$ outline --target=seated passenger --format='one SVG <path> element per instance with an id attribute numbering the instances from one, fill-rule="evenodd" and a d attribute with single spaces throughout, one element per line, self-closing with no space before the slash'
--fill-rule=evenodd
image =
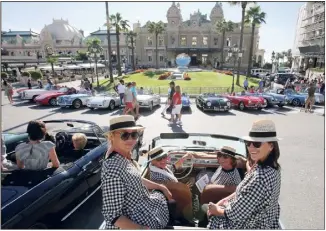
<path id="1" fill-rule="evenodd" d="M 179 168 L 184 160 L 188 158 L 192 154 L 188 154 L 182 157 L 178 162 L 171 166 L 167 166 L 168 155 L 166 151 L 165 153 L 161 147 L 156 147 L 148 152 L 149 160 L 151 162 L 149 166 L 150 172 L 150 179 L 151 181 L 163 183 L 164 182 L 178 182 L 177 178 L 173 175 L 174 170 Z"/>
<path id="2" fill-rule="evenodd" d="M 83 156 L 85 151 L 84 150 L 85 147 L 87 143 L 87 138 L 85 134 L 81 133 L 77 133 L 72 136 L 72 141 L 74 149 L 73 156 L 77 158 L 79 158 Z"/>
<path id="3" fill-rule="evenodd" d="M 47 168 L 50 159 L 53 167 L 58 168 L 60 164 L 55 150 L 55 144 L 50 141 L 43 141 L 46 132 L 45 125 L 42 121 L 30 121 L 27 127 L 27 131 L 29 138 L 29 142 L 20 144 L 16 147 L 15 152 L 17 161 L 17 165 L 19 169 L 38 170 L 42 170 Z"/>

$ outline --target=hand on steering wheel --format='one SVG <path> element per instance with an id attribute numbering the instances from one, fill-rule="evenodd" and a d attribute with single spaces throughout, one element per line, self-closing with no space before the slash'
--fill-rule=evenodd
<path id="1" fill-rule="evenodd" d="M 187 152 L 181 159 L 176 162 L 175 162 L 174 166 L 176 167 L 176 170 L 183 170 L 183 171 L 179 173 L 180 172 L 175 172 L 175 177 L 179 180 L 183 179 L 189 176 L 193 169 L 194 163 L 194 158 L 192 154 L 188 153 Z M 188 159 L 192 160 L 188 163 L 186 164 L 189 166 L 183 166 L 183 162 L 187 159 Z M 173 153 L 173 152 L 168 154 L 169 158 Z M 180 177 L 177 175 L 181 175 Z"/>
<path id="2" fill-rule="evenodd" d="M 59 150 L 63 150 L 65 147 L 67 140 L 68 142 L 68 137 L 69 137 L 67 133 L 65 132 L 58 132 L 55 137 L 56 143 L 56 148 Z"/>

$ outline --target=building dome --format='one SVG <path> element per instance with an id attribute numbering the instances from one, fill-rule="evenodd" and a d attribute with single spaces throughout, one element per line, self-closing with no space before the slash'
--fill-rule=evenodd
<path id="1" fill-rule="evenodd" d="M 74 39 L 83 39 L 84 36 L 82 34 L 79 30 L 74 27 L 70 25 L 69 26 L 68 20 L 57 20 L 53 19 L 53 23 L 49 25 L 47 25 L 43 28 L 40 34 L 41 34 L 41 39 L 43 39 L 42 36 L 44 33 L 41 33 L 46 31 L 48 33 L 49 33 L 54 41 L 59 42 L 71 41 Z"/>
<path id="2" fill-rule="evenodd" d="M 217 1 L 214 7 L 211 12 L 210 17 L 211 21 L 216 21 L 224 18 L 223 10 L 222 7 L 222 3 L 218 2 Z"/>

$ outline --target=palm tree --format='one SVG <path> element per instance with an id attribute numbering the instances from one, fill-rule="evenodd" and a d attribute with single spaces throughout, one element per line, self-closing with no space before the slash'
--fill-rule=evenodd
<path id="1" fill-rule="evenodd" d="M 225 19 L 223 19 L 218 21 L 217 21 L 216 25 L 216 29 L 217 33 L 222 35 L 222 43 L 221 60 L 221 69 L 223 68 L 224 58 L 224 50 L 225 38 L 225 34 L 228 32 L 232 32 L 234 27 L 234 23 L 231 21 L 225 21 Z"/>
<path id="2" fill-rule="evenodd" d="M 108 48 L 108 62 L 109 68 L 110 82 L 112 83 L 114 82 L 112 68 L 111 55 L 112 51 L 111 46 L 111 39 L 110 30 L 112 26 L 113 25 L 110 25 L 109 11 L 108 2 L 105 2 L 106 8 L 106 17 L 107 21 L 105 26 L 107 27 L 107 32 Z"/>
<path id="3" fill-rule="evenodd" d="M 164 27 L 164 23 L 161 21 L 157 22 L 150 22 L 148 25 L 148 32 L 155 35 L 155 41 L 156 57 L 156 69 L 160 68 L 159 67 L 158 60 L 158 35 L 163 33 L 165 29 Z"/>
<path id="4" fill-rule="evenodd" d="M 245 23 L 250 24 L 251 24 L 252 29 L 251 36 L 251 40 L 249 54 L 248 62 L 247 77 L 251 76 L 250 75 L 252 63 L 253 50 L 254 46 L 254 37 L 256 25 L 259 25 L 263 23 L 267 23 L 265 21 L 266 14 L 265 12 L 261 12 L 261 10 L 260 6 L 256 6 L 254 7 L 250 7 L 245 17 Z"/>
<path id="5" fill-rule="evenodd" d="M 52 69 L 52 73 L 53 77 L 55 77 L 54 64 L 56 64 L 58 61 L 58 57 L 56 56 L 48 56 L 46 59 L 47 63 L 48 63 L 50 64 Z"/>
<path id="6" fill-rule="evenodd" d="M 86 41 L 87 47 L 88 52 L 92 54 L 93 53 L 94 53 L 93 49 L 97 50 L 96 51 L 96 53 L 102 53 L 103 49 L 100 44 L 101 44 L 101 40 L 97 38 L 92 38 L 94 39 L 89 39 Z M 97 62 L 98 56 L 95 56 L 96 73 L 97 79 L 97 87 L 99 87 L 99 81 L 98 77 Z M 92 78 L 92 82 L 94 82 L 93 80 L 93 76 Z"/>
<path id="7" fill-rule="evenodd" d="M 126 34 L 126 38 L 128 46 L 131 50 L 132 52 L 132 64 L 133 70 L 136 70 L 135 65 L 134 51 L 135 47 L 135 40 L 137 36 L 137 33 L 133 32 L 134 31 L 130 31 Z M 130 46 L 129 47 L 129 42 L 130 42 Z"/>
<path id="8" fill-rule="evenodd" d="M 244 32 L 245 18 L 245 11 L 248 4 L 252 2 L 243 1 L 241 2 L 236 1 L 234 2 L 228 2 L 232 5 L 241 5 L 242 11 L 241 25 L 240 32 L 240 39 L 239 50 L 242 51 L 243 47 L 243 36 Z M 236 85 L 240 85 L 240 71 L 241 59 L 239 59 L 238 62 L 237 70 L 237 74 Z"/>
<path id="9" fill-rule="evenodd" d="M 116 32 L 117 48 L 117 65 L 118 75 L 121 76 L 122 74 L 121 69 L 120 50 L 120 33 L 128 31 L 129 26 L 130 27 L 128 23 L 130 21 L 126 20 L 123 20 L 123 19 L 120 13 L 116 13 L 115 15 L 111 15 L 110 17 L 110 21 L 113 28 L 115 28 Z"/>
<path id="10" fill-rule="evenodd" d="M 290 49 L 289 48 L 286 55 L 287 57 L 287 61 L 289 65 L 290 68 L 292 65 L 293 58 L 292 55 L 292 50 Z"/>

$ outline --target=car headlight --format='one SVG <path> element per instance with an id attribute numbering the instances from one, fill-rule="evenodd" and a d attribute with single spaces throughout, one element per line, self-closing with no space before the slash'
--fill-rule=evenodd
<path id="1" fill-rule="evenodd" d="M 205 104 L 209 107 L 212 105 L 210 101 L 209 101 Z"/>
<path id="2" fill-rule="evenodd" d="M 230 101 L 227 101 L 227 106 L 230 106 L 231 105 Z"/>
<path id="3" fill-rule="evenodd" d="M 250 100 L 247 102 L 250 104 L 253 102 Z"/>

